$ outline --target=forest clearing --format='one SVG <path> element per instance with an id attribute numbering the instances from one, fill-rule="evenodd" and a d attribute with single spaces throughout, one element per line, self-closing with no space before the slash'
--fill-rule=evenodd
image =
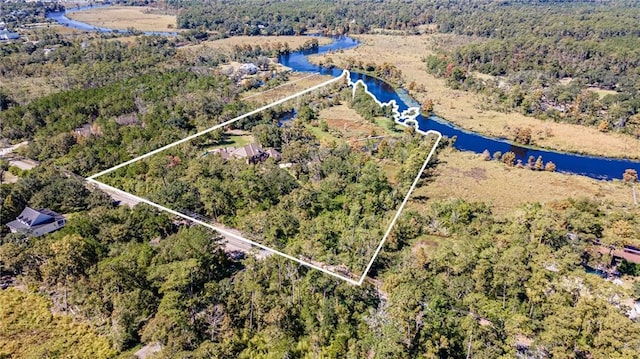
<path id="1" fill-rule="evenodd" d="M 311 38 L 307 36 L 272 36 L 236 36 L 218 39 L 202 41 L 196 44 L 192 44 L 181 48 L 181 51 L 189 51 L 196 50 L 203 47 L 208 47 L 217 49 L 227 53 L 232 51 L 236 46 L 245 47 L 243 46 L 261 47 L 265 49 L 278 48 L 283 44 L 287 44 L 290 49 L 294 50 L 304 45 L 309 42 Z M 329 44 L 333 41 L 327 37 L 312 37 L 317 40 L 319 45 L 324 45 Z"/>

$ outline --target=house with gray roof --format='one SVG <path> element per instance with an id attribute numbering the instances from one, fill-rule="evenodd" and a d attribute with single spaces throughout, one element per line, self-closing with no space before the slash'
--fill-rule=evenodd
<path id="1" fill-rule="evenodd" d="M 233 151 L 231 155 L 237 158 L 242 158 L 246 159 L 248 163 L 257 164 L 255 163 L 263 162 L 270 156 L 265 153 L 263 149 L 258 145 L 251 143 L 251 144 L 241 147 Z"/>
<path id="2" fill-rule="evenodd" d="M 24 233 L 30 236 L 36 237 L 58 230 L 66 225 L 66 219 L 61 215 L 48 209 L 33 209 L 29 207 L 26 207 L 15 220 L 8 223 L 7 225 L 12 233 Z"/>
<path id="3" fill-rule="evenodd" d="M 275 161 L 279 161 L 282 159 L 282 155 L 276 150 L 272 148 L 270 148 L 265 151 L 265 152 L 269 157 L 274 159 Z"/>
<path id="4" fill-rule="evenodd" d="M 227 147 L 225 148 L 220 148 L 212 150 L 210 153 L 216 154 L 220 155 L 222 159 L 227 160 L 231 158 L 232 156 L 233 151 L 235 151 L 235 147 Z"/>
<path id="5" fill-rule="evenodd" d="M 2 41 L 15 40 L 20 38 L 19 34 L 17 33 L 6 30 L 0 30 L 0 41 Z"/>

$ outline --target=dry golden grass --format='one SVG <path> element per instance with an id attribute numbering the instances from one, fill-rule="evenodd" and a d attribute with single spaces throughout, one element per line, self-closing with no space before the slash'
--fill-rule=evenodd
<path id="1" fill-rule="evenodd" d="M 271 89 L 264 90 L 260 88 L 247 92 L 243 98 L 243 100 L 249 100 L 257 103 L 264 104 L 271 103 L 275 101 L 286 97 L 327 81 L 333 78 L 329 76 L 303 73 L 294 73 L 296 72 L 290 74 L 289 79 L 287 82 Z"/>
<path id="2" fill-rule="evenodd" d="M 362 35 L 356 36 L 363 44 L 357 48 L 334 53 L 311 57 L 311 62 L 326 63 L 329 58 L 339 67 L 343 67 L 349 59 L 380 64 L 386 62 L 394 64 L 402 71 L 406 83 L 413 81 L 426 87 L 426 93 L 411 93 L 420 103 L 430 98 L 435 104 L 434 111 L 442 117 L 466 129 L 496 137 L 513 138 L 513 128 L 518 127 L 530 127 L 534 134 L 544 134 L 534 138 L 536 146 L 565 151 L 613 157 L 625 157 L 640 158 L 640 142 L 631 136 L 612 133 L 603 133 L 595 129 L 582 126 L 543 121 L 517 113 L 503 113 L 495 111 L 480 110 L 483 98 L 472 93 L 450 89 L 443 80 L 428 74 L 422 59 L 439 47 L 449 47 L 477 40 L 469 37 L 457 38 L 448 35 L 434 35 L 401 36 L 383 35 Z"/>
<path id="3" fill-rule="evenodd" d="M 326 121 L 329 127 L 341 133 L 343 138 L 349 141 L 352 141 L 365 138 L 371 135 L 381 135 L 385 133 L 384 130 L 375 124 L 367 121 L 358 114 L 354 109 L 350 108 L 345 104 L 338 105 L 323 109 L 319 113 L 319 118 Z"/>
<path id="4" fill-rule="evenodd" d="M 307 36 L 236 36 L 217 40 L 204 41 L 200 43 L 187 46 L 180 49 L 183 51 L 192 51 L 204 46 L 230 52 L 234 46 L 238 45 L 242 46 L 247 45 L 259 45 L 264 48 L 276 47 L 278 43 L 284 44 L 287 43 L 292 51 L 311 39 Z M 331 43 L 331 39 L 324 37 L 316 37 L 320 45 Z"/>
<path id="5" fill-rule="evenodd" d="M 638 211 L 634 206 L 631 188 L 620 181 L 597 181 L 587 177 L 557 173 L 532 171 L 532 170 L 507 166 L 500 162 L 483 160 L 480 155 L 448 149 L 438 152 L 439 163 L 436 168 L 433 180 L 416 189 L 412 196 L 414 198 L 423 196 L 430 200 L 444 200 L 454 198 L 459 198 L 470 201 L 481 201 L 491 203 L 496 213 L 505 214 L 528 202 L 547 203 L 572 198 L 584 197 L 610 201 L 615 207 Z M 425 205 L 414 200 L 408 206 L 418 208 Z"/>
<path id="6" fill-rule="evenodd" d="M 83 22 L 100 27 L 104 27 L 112 29 L 125 29 L 132 28 L 142 31 L 175 31 L 176 25 L 176 16 L 159 13 L 156 9 L 145 7 L 121 6 L 112 6 L 114 7 L 100 8 L 76 12 L 66 15 L 71 19 Z"/>

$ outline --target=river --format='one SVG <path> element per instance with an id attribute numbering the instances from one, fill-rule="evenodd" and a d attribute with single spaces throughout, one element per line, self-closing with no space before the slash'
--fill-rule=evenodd
<path id="1" fill-rule="evenodd" d="M 110 5 L 87 5 L 85 6 L 71 7 L 62 12 L 50 12 L 46 14 L 46 18 L 53 20 L 64 26 L 75 29 L 86 31 L 95 31 L 107 33 L 111 32 L 124 34 L 131 33 L 131 31 L 126 29 L 112 29 L 99 27 L 78 21 L 70 19 L 65 15 L 80 11 L 102 8 L 112 6 Z M 147 35 L 170 36 L 176 36 L 178 32 L 150 31 L 141 32 Z"/>
<path id="2" fill-rule="evenodd" d="M 458 150 L 481 153 L 486 149 L 492 154 L 498 151 L 504 153 L 510 151 L 516 153 L 516 158 L 526 164 L 530 155 L 538 159 L 540 155 L 545 163 L 549 161 L 554 163 L 558 172 L 576 174 L 603 180 L 620 179 L 626 169 L 632 168 L 640 172 L 640 161 L 633 161 L 626 159 L 609 158 L 576 154 L 528 147 L 519 146 L 505 139 L 493 138 L 460 128 L 436 115 L 425 117 L 420 115 L 416 118 L 420 131 L 435 130 L 450 138 L 455 138 L 453 145 Z M 343 70 L 338 68 L 325 68 L 309 63 L 307 55 L 324 53 L 352 48 L 359 45 L 357 41 L 347 36 L 335 37 L 331 44 L 323 45 L 311 50 L 295 52 L 280 56 L 279 60 L 282 64 L 291 68 L 295 71 L 326 74 L 336 76 L 342 75 Z M 397 91 L 390 85 L 376 78 L 362 74 L 351 72 L 351 81 L 361 80 L 367 84 L 369 90 L 380 102 L 388 102 L 393 99 L 399 106 L 400 113 L 415 105 L 414 101 L 401 91 Z M 98 27 L 66 18 L 66 13 L 90 9 L 96 7 L 80 7 L 63 12 L 47 14 L 47 18 L 54 20 L 63 25 L 77 29 L 89 31 L 128 33 L 128 30 L 115 30 Z M 177 32 L 144 32 L 149 35 L 176 36 Z"/>

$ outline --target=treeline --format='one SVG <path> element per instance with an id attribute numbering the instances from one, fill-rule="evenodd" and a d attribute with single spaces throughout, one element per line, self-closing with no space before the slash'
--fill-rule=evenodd
<path id="1" fill-rule="evenodd" d="M 263 44 L 236 45 L 228 49 L 222 50 L 206 45 L 182 50 L 178 48 L 187 44 L 197 44 L 209 38 L 207 34 L 202 38 L 192 38 L 191 32 L 181 33 L 176 39 L 158 36 L 138 36 L 130 42 L 121 41 L 111 35 L 101 34 L 96 40 L 84 37 L 74 38 L 65 37 L 52 30 L 37 30 L 32 35 L 33 42 L 20 41 L 0 45 L 0 76 L 9 80 L 17 79 L 28 87 L 37 85 L 39 79 L 45 82 L 52 92 L 60 92 L 76 89 L 96 88 L 110 85 L 116 82 L 144 75 L 152 72 L 160 66 L 166 69 L 178 69 L 205 75 L 214 74 L 217 66 L 232 61 L 256 63 L 262 70 L 267 70 L 271 62 L 270 58 L 293 51 L 314 49 L 318 47 L 318 39 L 311 38 L 298 48 L 292 49 L 286 41 Z M 0 83 L 0 111 L 14 104 L 25 104 L 34 99 L 33 91 L 18 91 L 7 83 Z"/>
<path id="2" fill-rule="evenodd" d="M 585 262 L 584 249 L 601 228 L 595 225 L 604 219 L 611 220 L 622 213 L 604 215 L 601 205 L 587 200 L 568 200 L 546 206 L 536 204 L 524 206 L 521 213 L 498 220 L 485 205 L 454 200 L 432 204 L 423 216 L 415 215 L 413 223 L 423 223 L 419 251 L 413 256 L 406 256 L 396 262 L 400 264 L 385 275 L 383 289 L 389 292 L 389 306 L 379 311 L 378 320 L 400 320 L 394 330 L 397 357 L 411 357 L 427 353 L 433 357 L 508 357 L 523 356 L 564 357 L 630 355 L 640 344 L 636 339 L 628 342 L 626 338 L 637 338 L 640 326 L 626 317 L 620 303 L 608 296 L 612 287 L 597 276 L 584 273 L 580 264 Z M 588 258 L 594 263 L 608 263 L 606 258 Z M 579 288 L 589 293 L 573 295 L 571 290 Z M 390 347 L 388 334 L 379 336 Z M 568 281 L 577 281 L 575 285 L 563 286 Z M 636 286 L 635 296 L 640 294 L 640 286 Z M 405 349 L 409 354 L 398 354 Z"/>
<path id="3" fill-rule="evenodd" d="M 297 1 L 271 2 L 262 0 L 244 1 L 233 0 L 224 2 L 208 1 L 171 0 L 167 2 L 175 7 L 182 9 L 177 18 L 178 27 L 189 29 L 204 27 L 209 30 L 232 35 L 302 35 L 312 31 L 319 31 L 338 34 L 351 33 L 363 33 L 373 28 L 398 29 L 405 30 L 429 22 L 433 13 L 428 3 L 415 3 L 395 1 L 370 2 L 366 1 L 337 2 L 333 1 Z"/>
<path id="4" fill-rule="evenodd" d="M 14 79 L 19 80 L 27 86 L 37 86 L 37 79 L 43 79 L 55 92 L 81 88 L 85 89 L 105 86 L 121 80 L 145 74 L 155 67 L 162 63 L 166 64 L 176 57 L 175 40 L 170 41 L 163 37 L 151 36 L 139 36 L 132 44 L 113 40 L 79 38 L 72 41 L 51 30 L 38 31 L 33 37 L 34 42 L 17 42 L 0 46 L 0 75 L 9 81 Z M 9 87 L 8 82 L 2 84 L 2 89 L 15 102 L 23 104 L 34 99 L 29 90 L 25 95 L 18 89 Z M 34 78 L 33 84 L 25 79 Z"/>
<path id="5" fill-rule="evenodd" d="M 63 173 L 53 168 L 38 167 L 32 170 L 23 178 L 13 185 L 0 187 L 2 215 L 0 219 L 0 225 L 4 225 L 16 218 L 27 205 L 36 208 L 47 208 L 62 213 L 68 213 L 88 210 L 92 208 L 110 204 L 110 198 L 100 191 L 88 191 L 83 180 L 67 176 Z M 6 232 L 7 228 L 1 228 L 0 233 Z"/>
<path id="6" fill-rule="evenodd" d="M 450 86 L 485 94 L 489 107 L 505 111 L 517 111 L 544 119 L 595 126 L 604 131 L 614 130 L 639 135 L 640 128 L 638 90 L 640 78 L 635 70 L 639 65 L 638 38 L 640 27 L 636 18 L 637 3 L 614 1 L 604 4 L 580 3 L 487 4 L 473 8 L 461 5 L 454 11 L 439 13 L 435 21 L 440 31 L 479 37 L 479 41 L 445 50 L 438 54 L 427 57 L 426 62 L 430 72 L 448 79 Z M 474 71 L 495 76 L 493 80 L 474 75 Z"/>

